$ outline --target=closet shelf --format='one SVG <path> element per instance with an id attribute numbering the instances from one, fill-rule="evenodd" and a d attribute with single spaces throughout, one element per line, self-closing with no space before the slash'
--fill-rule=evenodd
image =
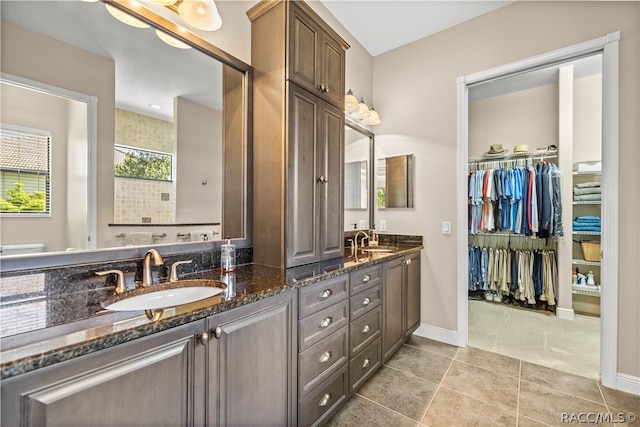
<path id="1" fill-rule="evenodd" d="M 600 236 L 601 234 L 601 232 L 585 231 L 573 231 L 572 234 L 577 235 L 587 235 Z"/>
<path id="2" fill-rule="evenodd" d="M 603 201 L 599 200 L 597 201 L 573 201 L 573 204 L 576 205 L 601 205 Z"/>
<path id="3" fill-rule="evenodd" d="M 585 295 L 591 296 L 600 297 L 600 287 L 591 285 L 572 285 L 572 291 L 574 294 Z"/>
<path id="4" fill-rule="evenodd" d="M 601 266 L 601 262 L 599 261 L 587 261 L 583 259 L 572 259 L 572 264 L 579 265 Z"/>
<path id="5" fill-rule="evenodd" d="M 574 170 L 573 175 L 601 175 L 602 173 L 602 171 L 581 171 L 579 172 L 575 171 Z"/>

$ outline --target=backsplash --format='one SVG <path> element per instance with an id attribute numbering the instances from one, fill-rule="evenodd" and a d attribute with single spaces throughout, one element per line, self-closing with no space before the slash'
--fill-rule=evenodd
<path id="1" fill-rule="evenodd" d="M 105 310 L 100 306 L 100 302 L 113 295 L 115 287 L 115 275 L 97 276 L 95 272 L 115 269 L 123 271 L 127 288 L 131 290 L 142 277 L 142 259 L 88 264 L 0 273 L 0 337 L 4 338 L 40 329 L 54 327 L 78 320 L 90 318 Z M 220 267 L 220 250 L 211 251 L 163 256 L 164 266 L 153 267 L 154 283 L 168 278 L 171 265 L 177 261 L 192 259 L 192 263 L 178 266 L 179 277 Z M 238 248 L 236 255 L 238 265 L 252 263 L 252 248 Z M 123 316 L 121 312 L 114 316 Z"/>

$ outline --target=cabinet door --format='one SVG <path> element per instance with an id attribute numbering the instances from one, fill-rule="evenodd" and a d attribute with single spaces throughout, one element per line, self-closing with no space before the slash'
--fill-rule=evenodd
<path id="1" fill-rule="evenodd" d="M 345 84 L 345 61 L 346 53 L 342 46 L 326 34 L 322 33 L 320 38 L 319 61 L 320 90 L 325 98 L 334 105 L 343 108 L 344 104 Z"/>
<path id="2" fill-rule="evenodd" d="M 297 354 L 295 346 L 295 292 L 289 292 L 284 294 L 253 303 L 212 317 L 207 321 L 213 338 L 209 342 L 208 396 L 207 415 L 210 426 L 283 426 L 295 424 L 295 418 Z"/>
<path id="3" fill-rule="evenodd" d="M 292 4 L 290 9 L 289 26 L 289 79 L 297 83 L 311 92 L 320 94 L 316 84 L 320 79 L 317 66 L 319 55 L 318 48 L 319 44 L 320 30 L 310 17 Z"/>
<path id="4" fill-rule="evenodd" d="M 317 180 L 321 174 L 317 169 L 316 153 L 318 144 L 317 123 L 321 101 L 307 92 L 293 84 L 289 84 L 289 100 L 290 118 L 288 144 L 287 170 L 286 235 L 287 266 L 290 267 L 320 260 L 320 248 L 318 227 L 319 223 L 317 219 L 320 211 L 317 189 L 320 184 Z"/>
<path id="5" fill-rule="evenodd" d="M 189 426 L 202 424 L 202 417 L 194 413 L 194 409 L 201 410 L 203 403 L 203 394 L 205 347 L 196 343 L 196 335 L 205 332 L 205 322 L 201 321 L 134 341 L 22 375 L 2 382 L 2 425 L 11 426 L 156 426 Z"/>
<path id="6" fill-rule="evenodd" d="M 386 361 L 402 344 L 405 334 L 405 330 L 403 324 L 403 271 L 404 267 L 403 258 L 399 258 L 385 262 L 384 271 L 383 296 L 383 326 L 382 331 L 383 361 Z"/>
<path id="7" fill-rule="evenodd" d="M 320 111 L 320 137 L 317 155 L 318 161 L 318 170 L 324 179 L 320 179 L 317 184 L 319 190 L 321 211 L 320 242 L 320 253 L 321 259 L 328 259 L 344 256 L 344 208 L 343 184 L 344 176 L 344 111 L 323 102 Z"/>
<path id="8" fill-rule="evenodd" d="M 406 308 L 405 338 L 407 338 L 420 326 L 420 313 L 421 305 L 420 298 L 421 294 L 420 271 L 420 252 L 407 256 L 405 260 Z"/>

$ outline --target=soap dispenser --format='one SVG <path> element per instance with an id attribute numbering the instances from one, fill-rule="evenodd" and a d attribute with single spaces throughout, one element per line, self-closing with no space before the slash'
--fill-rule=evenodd
<path id="1" fill-rule="evenodd" d="M 221 246 L 221 268 L 223 273 L 234 272 L 236 269 L 236 248 L 234 244 L 232 244 L 230 239 L 227 239 L 227 243 L 222 245 Z"/>

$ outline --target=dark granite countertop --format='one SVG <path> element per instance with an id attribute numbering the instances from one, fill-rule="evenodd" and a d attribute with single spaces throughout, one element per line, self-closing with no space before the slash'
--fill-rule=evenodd
<path id="1" fill-rule="evenodd" d="M 223 294 L 167 310 L 158 322 L 149 321 L 143 312 L 121 312 L 117 313 L 100 310 L 85 314 L 85 318 L 70 321 L 68 324 L 26 332 L 10 339 L 3 339 L 0 355 L 0 379 L 5 379 L 123 343 L 195 321 L 266 298 L 315 283 L 322 280 L 380 263 L 388 259 L 421 250 L 422 244 L 407 244 L 411 242 L 388 242 L 384 244 L 396 246 L 396 250 L 390 252 L 358 253 L 357 258 L 351 255 L 349 247 L 345 251 L 345 257 L 325 262 L 287 269 L 283 269 L 255 264 L 239 265 L 234 275 L 222 275 L 220 268 L 188 275 L 181 279 L 215 279 L 232 285 Z M 58 309 L 61 304 L 46 300 L 43 306 L 50 310 Z"/>

